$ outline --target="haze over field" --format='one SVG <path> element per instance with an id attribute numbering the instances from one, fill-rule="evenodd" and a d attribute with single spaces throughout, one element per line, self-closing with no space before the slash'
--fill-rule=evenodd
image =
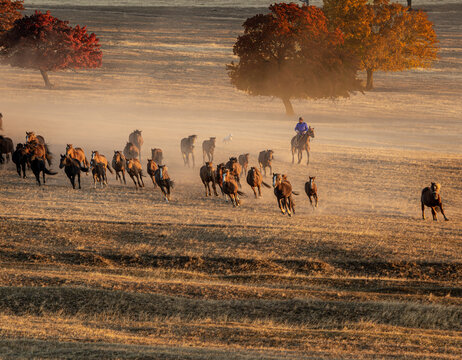
<path id="1" fill-rule="evenodd" d="M 11 164 L 0 166 L 0 354 L 13 357 L 40 357 L 133 358 L 148 356 L 164 359 L 187 358 L 193 359 L 412 358 L 462 358 L 462 95 L 462 4 L 450 1 L 414 1 L 414 7 L 426 9 L 440 39 L 440 61 L 431 69 L 375 74 L 375 90 L 340 101 L 293 101 L 296 117 L 286 117 L 280 99 L 248 96 L 232 88 L 224 66 L 233 60 L 232 47 L 246 18 L 265 10 L 263 1 L 234 3 L 224 1 L 194 2 L 161 2 L 151 3 L 132 1 L 104 2 L 58 2 L 25 1 L 28 15 L 35 6 L 73 24 L 85 25 L 99 37 L 103 52 L 102 69 L 49 73 L 55 89 L 46 91 L 39 72 L 0 66 L 0 110 L 3 114 L 3 133 L 17 142 L 25 142 L 25 132 L 32 130 L 45 137 L 56 159 L 68 143 L 111 156 L 114 150 L 122 150 L 131 131 L 141 128 L 145 143 L 142 152 L 143 170 L 152 147 L 161 147 L 175 185 L 172 202 L 166 205 L 147 177 L 144 189 L 137 191 L 127 176 L 127 186 L 119 185 L 110 174 L 108 188 L 94 190 L 90 177 L 82 176 L 82 190 L 73 190 L 55 160 L 51 168 L 60 172 L 39 189 L 31 175 L 20 180 Z M 272 189 L 263 189 L 263 198 L 256 200 L 243 178 L 243 206 L 235 210 L 221 198 L 205 198 L 197 169 L 184 168 L 180 152 L 180 138 L 197 133 L 196 164 L 202 164 L 201 142 L 211 136 L 217 136 L 216 163 L 248 151 L 254 167 L 260 150 L 271 149 L 275 151 L 274 171 L 286 173 L 300 195 L 296 197 L 296 215 L 290 219 L 279 213 Z M 292 165 L 289 144 L 298 114 L 315 128 L 309 165 Z M 432 181 L 439 181 L 448 222 L 433 222 L 428 208 L 426 221 L 421 220 L 420 191 Z M 313 211 L 303 191 L 305 181 L 315 174 L 320 196 L 320 207 Z M 221 140 L 232 132 L 234 141 L 226 145 Z"/>

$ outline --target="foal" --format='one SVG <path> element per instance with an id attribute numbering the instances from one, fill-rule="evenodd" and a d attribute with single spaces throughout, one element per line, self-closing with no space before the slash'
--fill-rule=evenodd
<path id="1" fill-rule="evenodd" d="M 251 167 L 247 174 L 247 182 L 250 186 L 254 192 L 255 198 L 257 198 L 257 194 L 255 188 L 258 188 L 259 197 L 262 197 L 261 192 L 261 185 L 262 185 L 268 188 L 272 188 L 267 183 L 263 182 L 263 178 L 260 172 L 257 168 L 253 167 Z"/>
<path id="2" fill-rule="evenodd" d="M 305 183 L 305 191 L 308 197 L 313 208 L 313 209 L 318 206 L 318 199 L 317 190 L 317 186 L 314 182 L 315 177 L 311 177 L 310 175 L 309 180 L 309 181 Z M 315 201 L 315 205 L 313 205 L 312 197 Z"/>
<path id="3" fill-rule="evenodd" d="M 450 220 L 446 216 L 443 209 L 441 197 L 439 193 L 441 186 L 439 183 L 432 182 L 430 187 L 427 187 L 422 190 L 421 199 L 422 218 L 425 220 L 424 208 L 426 206 L 430 207 L 434 222 L 437 221 L 436 209 L 439 208 L 445 220 L 446 221 Z"/>
<path id="4" fill-rule="evenodd" d="M 205 165 L 201 167 L 200 172 L 200 176 L 205 188 L 205 196 L 212 196 L 210 186 L 210 182 L 212 183 L 212 187 L 214 191 L 215 196 L 219 196 L 218 195 L 216 188 L 216 177 L 215 170 L 214 170 L 212 162 L 211 163 L 210 161 L 205 163 Z"/>

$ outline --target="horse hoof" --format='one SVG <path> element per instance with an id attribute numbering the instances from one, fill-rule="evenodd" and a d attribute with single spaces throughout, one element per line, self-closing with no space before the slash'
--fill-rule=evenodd
<path id="1" fill-rule="evenodd" d="M 445 221 L 449 221 L 449 219 L 447 218 L 445 218 Z"/>

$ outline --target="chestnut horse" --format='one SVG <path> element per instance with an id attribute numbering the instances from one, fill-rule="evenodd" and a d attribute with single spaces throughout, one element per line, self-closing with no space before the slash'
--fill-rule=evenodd
<path id="1" fill-rule="evenodd" d="M 124 155 L 123 155 L 121 151 L 114 151 L 114 154 L 112 162 L 112 166 L 116 173 L 116 181 L 118 178 L 122 184 L 122 177 L 123 179 L 124 184 L 126 184 L 125 174 L 126 168 L 126 159 Z M 119 174 L 122 173 L 122 176 Z"/>
<path id="2" fill-rule="evenodd" d="M 292 212 L 295 215 L 294 202 L 291 194 L 298 195 L 298 193 L 292 191 L 292 186 L 288 180 L 286 175 L 274 173 L 273 176 L 273 181 L 274 193 L 277 199 L 278 205 L 283 215 L 287 212 L 288 216 L 292 216 Z"/>
<path id="3" fill-rule="evenodd" d="M 139 151 L 139 156 L 141 161 L 141 146 L 143 145 L 144 141 L 142 136 L 141 135 L 141 131 L 139 130 L 134 130 L 129 136 L 129 142 L 136 146 Z"/>
<path id="4" fill-rule="evenodd" d="M 232 176 L 234 176 L 239 186 L 241 186 L 240 181 L 240 175 L 242 171 L 242 168 L 238 161 L 236 157 L 230 157 L 228 162 L 226 164 L 226 168 L 228 168 L 229 169 Z"/>
<path id="5" fill-rule="evenodd" d="M 105 168 L 105 169 L 109 170 L 110 173 L 113 174 L 113 171 L 110 166 L 106 157 L 98 152 L 99 151 L 92 151 L 91 158 L 91 160 L 94 160 L 96 164 L 101 163 Z"/>
<path id="6" fill-rule="evenodd" d="M 310 201 L 311 206 L 312 204 L 313 209 L 318 206 L 318 201 L 317 186 L 314 181 L 316 177 L 311 177 L 310 175 L 309 180 L 309 181 L 305 183 L 305 191 Z M 313 205 L 312 197 L 314 199 L 315 203 L 315 205 Z"/>
<path id="7" fill-rule="evenodd" d="M 162 149 L 158 148 L 155 148 L 151 149 L 151 151 L 152 154 L 151 159 L 158 165 L 162 165 L 163 157 L 163 153 Z"/>
<path id="8" fill-rule="evenodd" d="M 226 168 L 226 169 L 223 170 L 222 181 L 222 190 L 224 194 L 228 195 L 234 207 L 240 206 L 240 202 L 239 195 L 244 195 L 244 193 L 238 190 L 238 185 L 236 181 L 234 176 L 230 170 Z"/>
<path id="9" fill-rule="evenodd" d="M 153 183 L 154 187 L 156 187 L 155 178 L 155 172 L 158 168 L 158 166 L 156 162 L 154 160 L 150 159 L 149 158 L 147 165 L 147 172 L 149 176 L 150 176 Z"/>
<path id="10" fill-rule="evenodd" d="M 247 154 L 243 154 L 239 155 L 238 160 L 238 161 L 242 168 L 241 172 L 241 176 L 243 171 L 245 175 L 247 175 L 247 171 L 249 160 L 249 153 L 245 153 Z"/>
<path id="11" fill-rule="evenodd" d="M 124 155 L 127 160 L 133 159 L 137 159 L 139 156 L 140 151 L 139 150 L 137 146 L 130 142 L 127 142 L 123 152 Z"/>
<path id="12" fill-rule="evenodd" d="M 258 189 L 259 197 L 262 197 L 261 190 L 261 185 L 265 186 L 267 188 L 271 188 L 271 186 L 264 182 L 263 183 L 263 178 L 260 172 L 257 168 L 253 167 L 251 167 L 247 174 L 247 182 L 250 186 L 254 192 L 255 198 L 257 198 L 257 194 L 255 188 L 257 188 Z"/>
<path id="13" fill-rule="evenodd" d="M 421 199 L 422 219 L 425 220 L 425 216 L 424 212 L 425 206 L 430 207 L 434 222 L 437 221 L 436 209 L 439 207 L 440 211 L 443 216 L 445 221 L 450 220 L 446 216 L 443 209 L 441 197 L 439 193 L 441 186 L 440 184 L 432 182 L 430 187 L 427 187 L 422 190 Z"/>
<path id="14" fill-rule="evenodd" d="M 78 147 L 74 148 L 72 144 L 67 144 L 66 149 L 66 155 L 73 159 L 77 160 L 78 161 L 83 165 L 81 166 L 89 169 L 90 165 L 88 161 L 82 148 Z"/>
<path id="15" fill-rule="evenodd" d="M 260 168 L 260 172 L 264 171 L 264 175 L 266 178 L 266 168 L 269 167 L 270 169 L 270 175 L 272 175 L 272 166 L 273 154 L 274 154 L 273 150 L 265 150 L 267 151 L 262 151 L 260 152 L 258 157 L 258 161 Z"/>
<path id="16" fill-rule="evenodd" d="M 126 165 L 127 171 L 129 175 L 132 179 L 134 183 L 137 190 L 138 190 L 138 187 L 145 187 L 144 182 L 142 178 L 143 177 L 141 164 L 138 159 L 129 159 L 131 160 L 126 160 Z"/>
<path id="17" fill-rule="evenodd" d="M 218 195 L 216 188 L 216 174 L 211 161 L 205 163 L 205 165 L 201 167 L 200 172 L 200 177 L 204 185 L 205 189 L 205 196 L 212 196 L 210 186 L 210 182 L 212 183 L 212 187 L 214 191 L 215 196 L 219 196 Z"/>
<path id="18" fill-rule="evenodd" d="M 155 172 L 155 180 L 157 184 L 162 192 L 167 203 L 171 200 L 171 188 L 172 190 L 174 186 L 174 182 L 170 179 L 167 169 L 168 170 L 166 165 L 159 165 L 158 169 Z"/>

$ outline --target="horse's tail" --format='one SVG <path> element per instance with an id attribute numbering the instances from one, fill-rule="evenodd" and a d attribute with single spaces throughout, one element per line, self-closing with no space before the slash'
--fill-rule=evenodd
<path id="1" fill-rule="evenodd" d="M 45 143 L 44 145 L 45 151 L 45 155 L 48 165 L 51 166 L 52 164 L 53 155 L 52 154 L 49 150 L 48 144 Z"/>
<path id="2" fill-rule="evenodd" d="M 79 162 L 79 166 L 80 170 L 86 173 L 90 172 L 89 171 L 89 166 L 85 167 L 83 167 Z"/>
<path id="3" fill-rule="evenodd" d="M 169 179 L 167 180 L 171 188 L 173 189 L 175 184 L 173 180 Z"/>
<path id="4" fill-rule="evenodd" d="M 45 167 L 44 168 L 44 173 L 50 175 L 56 175 L 57 173 L 58 172 L 53 172 L 49 170 Z"/>
<path id="5" fill-rule="evenodd" d="M 299 195 L 299 192 L 295 191 L 292 191 L 292 195 L 293 194 L 297 196 Z"/>
<path id="6" fill-rule="evenodd" d="M 112 175 L 114 173 L 110 165 L 109 164 L 108 162 L 107 167 L 107 168 Z"/>
<path id="7" fill-rule="evenodd" d="M 271 188 L 271 186 L 264 182 L 262 182 L 262 185 L 266 187 L 267 188 Z"/>
<path id="8" fill-rule="evenodd" d="M 246 194 L 241 191 L 239 191 L 238 189 L 237 194 L 241 196 L 246 197 Z"/>

